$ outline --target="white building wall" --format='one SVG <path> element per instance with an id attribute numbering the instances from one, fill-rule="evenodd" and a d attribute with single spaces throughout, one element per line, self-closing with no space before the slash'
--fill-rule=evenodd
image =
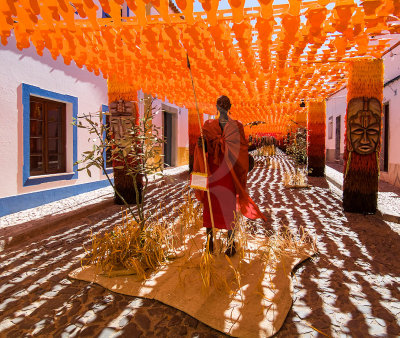
<path id="1" fill-rule="evenodd" d="M 400 133 L 398 132 L 400 129 L 400 78 L 390 83 L 387 82 L 400 76 L 400 46 L 399 46 L 384 56 L 383 58 L 385 66 L 385 73 L 384 80 L 386 84 L 383 91 L 384 96 L 383 103 L 389 105 L 389 137 L 388 168 L 388 172 L 381 172 L 381 178 L 386 181 L 397 186 L 400 186 L 400 153 L 399 149 L 400 141 Z"/>
<path id="2" fill-rule="evenodd" d="M 9 196 L 74 184 L 79 184 L 97 180 L 104 179 L 99 170 L 94 170 L 91 178 L 84 172 L 79 172 L 79 179 L 42 183 L 38 185 L 24 186 L 22 180 L 23 154 L 22 91 L 21 87 L 22 83 L 36 86 L 49 91 L 78 97 L 78 114 L 98 111 L 102 103 L 107 105 L 107 84 L 101 75 L 97 77 L 92 73 L 88 72 L 85 68 L 81 69 L 73 65 L 67 66 L 60 55 L 57 60 L 53 60 L 49 52 L 45 48 L 43 57 L 36 54 L 36 50 L 33 46 L 20 52 L 16 47 L 15 39 L 10 36 L 8 46 L 0 46 L 0 126 L 1 130 L 0 137 L 0 160 L 2 164 L 0 170 L 0 197 Z M 89 137 L 84 129 L 78 129 L 78 160 L 83 151 L 89 150 L 92 145 L 87 141 Z M 72 127 L 69 123 L 67 127 L 67 138 L 72 140 Z M 72 170 L 72 159 L 67 160 L 67 169 Z M 67 106 L 67 114 L 71 120 L 71 107 Z M 71 153 L 71 143 L 68 141 L 67 154 Z"/>
<path id="3" fill-rule="evenodd" d="M 189 146 L 188 129 L 188 109 L 184 107 L 181 107 L 169 102 L 166 98 L 164 102 L 160 99 L 155 99 L 153 102 L 153 118 L 152 123 L 154 127 L 158 128 L 159 136 L 163 135 L 163 127 L 164 123 L 163 118 L 163 110 L 173 115 L 172 116 L 173 127 L 172 130 L 173 135 L 172 152 L 172 165 L 177 166 L 189 163 L 188 162 L 187 154 Z M 144 116 L 145 104 L 144 100 L 146 96 L 141 90 L 138 92 L 139 110 L 140 117 Z"/>
<path id="4" fill-rule="evenodd" d="M 390 183 L 400 187 L 400 136 L 399 129 L 400 131 L 400 79 L 395 82 L 389 86 L 386 86 L 384 90 L 384 103 L 389 103 L 389 137 L 388 168 L 388 172 L 381 172 L 381 178 L 386 181 Z"/>
<path id="5" fill-rule="evenodd" d="M 400 74 L 400 46 L 397 47 L 390 52 L 383 56 L 385 70 L 384 68 L 384 81 L 385 83 L 394 78 Z"/>
<path id="6" fill-rule="evenodd" d="M 337 129 L 336 121 L 337 117 L 341 115 L 340 122 L 340 159 L 344 158 L 343 157 L 344 149 L 344 140 L 345 128 L 344 119 L 346 111 L 347 103 L 347 90 L 348 89 L 344 88 L 329 98 L 326 102 L 326 116 L 327 120 L 326 124 L 329 129 L 329 118 L 332 117 L 332 138 L 329 138 L 329 130 L 327 130 L 326 135 L 326 151 L 327 161 L 334 161 L 335 157 L 336 137 L 336 127 Z"/>
<path id="7" fill-rule="evenodd" d="M 100 170 L 91 168 L 91 177 L 84 171 L 80 171 L 77 178 L 49 181 L 38 184 L 24 185 L 23 175 L 24 155 L 22 83 L 58 94 L 76 97 L 78 101 L 78 115 L 83 113 L 96 112 L 104 105 L 108 104 L 106 80 L 89 72 L 84 68 L 80 69 L 73 64 L 66 66 L 61 56 L 54 61 L 46 48 L 43 56 L 39 56 L 33 46 L 22 51 L 17 50 L 15 39 L 11 35 L 6 46 L 0 45 L 0 160 L 2 164 L 0 170 L 0 217 L 5 214 L 24 209 L 23 204 L 19 209 L 14 208 L 15 203 L 24 204 L 14 201 L 21 197 L 18 201 L 27 201 L 32 198 L 37 200 L 36 205 L 49 202 L 47 197 L 57 195 L 54 200 L 67 197 L 61 194 L 71 195 L 82 192 L 82 189 L 92 189 L 107 178 Z M 185 157 L 188 152 L 188 110 L 164 101 L 163 106 L 169 108 L 170 112 L 174 113 L 175 128 L 174 151 L 174 165 L 180 165 L 189 163 Z M 72 103 L 66 103 L 67 124 L 66 151 L 67 155 L 66 172 L 73 172 L 73 152 Z M 86 130 L 78 128 L 77 145 L 77 159 L 79 160 L 83 152 L 92 149 L 93 142 L 98 142 L 87 134 Z M 162 127 L 163 123 L 161 112 L 152 120 L 155 125 Z M 102 18 L 102 10 L 98 0 L 93 1 L 98 7 L 97 14 L 98 18 Z M 127 16 L 128 12 L 126 3 L 122 7 L 122 16 Z M 158 15 L 157 11 L 149 6 L 149 14 Z M 143 114 L 143 107 L 139 105 L 140 113 Z M 129 16 L 134 16 L 133 12 L 129 10 Z"/>
<path id="8" fill-rule="evenodd" d="M 163 110 L 171 114 L 172 114 L 172 120 L 173 126 L 172 131 L 173 135 L 172 150 L 172 166 L 177 166 L 187 164 L 188 158 L 186 160 L 185 155 L 188 151 L 189 144 L 188 131 L 188 108 L 180 107 L 172 103 L 169 103 L 167 99 L 163 102 L 159 99 L 157 103 L 161 108 L 161 112 L 157 115 L 160 116 L 153 122 L 160 127 L 161 133 L 163 130 Z"/>
<path id="9" fill-rule="evenodd" d="M 186 108 L 179 108 L 178 125 L 178 147 L 184 148 L 188 148 L 189 146 L 188 131 L 188 109 Z"/>

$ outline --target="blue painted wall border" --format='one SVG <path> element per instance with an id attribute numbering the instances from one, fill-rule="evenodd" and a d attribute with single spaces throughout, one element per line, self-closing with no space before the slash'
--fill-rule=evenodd
<path id="1" fill-rule="evenodd" d="M 109 111 L 109 109 L 108 105 L 105 105 L 103 103 L 101 108 L 103 113 Z M 106 168 L 106 170 L 105 170 L 107 174 L 112 174 L 113 172 L 113 168 Z M 106 115 L 103 115 L 103 117 L 102 121 L 103 125 L 106 125 Z M 106 153 L 104 150 L 103 154 L 103 158 L 105 165 L 106 163 Z M 103 134 L 103 141 L 106 137 L 106 131 L 104 131 Z"/>
<path id="2" fill-rule="evenodd" d="M 109 185 L 108 180 L 98 181 L 51 189 L 35 192 L 0 198 L 0 217 L 24 210 L 36 207 L 76 195 L 105 187 Z"/>
<path id="3" fill-rule="evenodd" d="M 62 174 L 46 177 L 40 177 L 30 176 L 30 96 L 32 95 L 64 102 L 72 104 L 73 110 L 73 119 L 77 118 L 78 110 L 78 98 L 73 96 L 61 94 L 42 89 L 38 87 L 23 83 L 22 86 L 23 121 L 23 186 L 37 185 L 42 183 L 63 180 L 78 179 L 78 166 L 74 164 L 73 167 L 73 174 Z M 73 163 L 77 162 L 77 127 L 73 125 Z"/>
<path id="4" fill-rule="evenodd" d="M 104 10 L 102 10 L 102 18 L 111 18 L 111 17 L 108 13 L 104 12 Z"/>

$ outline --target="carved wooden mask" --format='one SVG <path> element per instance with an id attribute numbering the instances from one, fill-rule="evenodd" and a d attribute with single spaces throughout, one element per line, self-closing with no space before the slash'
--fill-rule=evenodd
<path id="1" fill-rule="evenodd" d="M 115 138 L 115 140 L 119 140 L 124 137 L 125 134 L 130 127 L 135 123 L 136 109 L 134 102 L 127 101 L 121 100 L 110 103 L 110 108 L 111 118 L 110 116 L 111 131 Z"/>
<path id="2" fill-rule="evenodd" d="M 375 98 L 370 98 L 360 97 L 358 98 L 354 98 L 349 101 L 347 109 L 347 129 L 348 149 L 362 155 L 367 155 L 373 153 L 376 149 L 380 139 L 381 129 L 381 102 Z"/>

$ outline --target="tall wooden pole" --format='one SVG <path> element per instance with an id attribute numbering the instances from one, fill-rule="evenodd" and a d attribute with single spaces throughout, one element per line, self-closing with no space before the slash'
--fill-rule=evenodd
<path id="1" fill-rule="evenodd" d="M 345 211 L 367 214 L 376 212 L 377 206 L 379 171 L 379 159 L 381 135 L 381 124 L 383 89 L 383 74 L 384 69 L 382 59 L 361 59 L 349 62 L 349 71 L 346 118 L 345 117 L 346 130 L 344 160 L 343 206 Z"/>
<path id="2" fill-rule="evenodd" d="M 325 100 L 321 100 L 319 101 L 313 101 L 309 102 L 308 107 L 308 117 L 307 121 L 308 139 L 308 160 L 309 176 L 323 177 L 325 174 L 325 140 L 326 118 L 326 107 Z"/>
<path id="3" fill-rule="evenodd" d="M 190 171 L 191 171 L 193 167 L 194 155 L 195 148 L 197 144 L 198 140 L 200 136 L 200 129 L 196 109 L 190 108 L 188 110 L 188 123 L 189 145 L 189 165 Z M 201 123 L 203 122 L 203 115 L 200 111 L 200 115 Z"/>
<path id="4" fill-rule="evenodd" d="M 130 119 L 133 119 L 137 125 L 139 122 L 138 99 L 137 90 L 128 84 L 118 79 L 108 79 L 108 92 L 109 104 L 111 115 L 111 125 L 115 119 L 117 124 L 118 117 L 113 118 L 112 106 L 116 106 L 118 107 L 116 116 L 118 116 L 121 105 L 126 106 L 128 103 L 132 108 Z M 135 162 L 129 161 L 125 164 L 124 161 L 113 160 L 113 165 L 114 185 L 119 194 L 115 194 L 114 199 L 115 203 L 122 205 L 124 202 L 119 195 L 121 195 L 128 204 L 133 204 L 138 202 L 135 187 L 134 178 L 127 174 L 128 166 L 134 166 Z M 136 178 L 136 185 L 138 189 L 140 198 L 142 187 L 142 178 L 139 174 Z M 118 167 L 125 167 L 123 168 L 116 168 Z"/>

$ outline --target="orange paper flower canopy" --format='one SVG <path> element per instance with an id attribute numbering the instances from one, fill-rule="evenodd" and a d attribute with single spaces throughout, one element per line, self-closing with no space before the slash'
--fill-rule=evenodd
<path id="1" fill-rule="evenodd" d="M 86 67 L 89 71 L 106 78 L 121 79 L 121 83 L 170 100 L 168 101 L 194 109 L 194 98 L 187 66 L 186 52 L 189 56 L 200 108 L 205 113 L 214 114 L 216 98 L 222 94 L 228 95 L 233 103 L 232 110 L 233 116 L 245 123 L 257 120 L 266 122 L 255 127 L 258 133 L 284 134 L 288 120 L 295 118 L 300 99 L 323 98 L 345 85 L 344 61 L 357 57 L 379 57 L 387 47 L 387 34 L 400 32 L 400 0 L 376 0 L 357 3 L 352 0 L 324 0 L 304 2 L 296 0 L 290 0 L 288 5 L 273 6 L 271 0 L 259 0 L 260 8 L 244 8 L 244 0 L 229 0 L 231 10 L 217 11 L 219 0 L 201 0 L 205 12 L 193 14 L 193 0 L 176 0 L 182 14 L 169 14 L 169 0 L 126 0 L 127 5 L 135 13 L 136 17 L 121 17 L 121 6 L 125 0 L 21 0 L 2 0 L 0 4 L 0 35 L 3 45 L 7 44 L 8 38 L 13 31 L 19 49 L 28 48 L 32 43 L 40 56 L 47 47 L 54 59 L 61 56 L 67 65 L 74 61 L 78 67 Z M 148 2 L 158 10 L 159 16 L 145 15 Z M 95 17 L 100 7 L 112 18 L 102 19 Z"/>

